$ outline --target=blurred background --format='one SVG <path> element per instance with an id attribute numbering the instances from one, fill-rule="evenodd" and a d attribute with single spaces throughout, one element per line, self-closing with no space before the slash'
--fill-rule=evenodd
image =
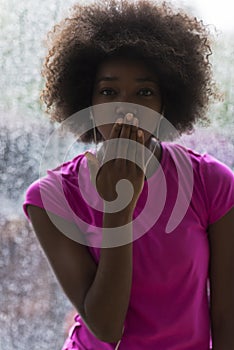
<path id="1" fill-rule="evenodd" d="M 39 166 L 45 145 L 50 135 L 57 126 L 49 123 L 38 98 L 43 84 L 40 73 L 45 51 L 43 44 L 46 34 L 56 22 L 68 13 L 68 8 L 77 1 L 47 0 L 34 1 L 0 0 L 0 169 L 0 333 L 0 350 L 39 350 L 60 350 L 67 335 L 68 329 L 72 322 L 75 311 L 63 292 L 54 275 L 31 227 L 21 210 L 26 188 L 39 177 Z M 234 30 L 231 15 L 233 11 L 231 1 L 213 2 L 206 0 L 175 2 L 211 26 L 214 38 L 212 62 L 215 78 L 224 97 L 223 101 L 211 106 L 208 112 L 212 123 L 206 127 L 197 124 L 193 135 L 184 135 L 181 139 L 181 143 L 202 153 L 207 152 L 214 156 L 234 170 L 234 44 Z M 79 151 L 86 149 L 80 146 Z M 54 156 L 55 149 L 50 151 Z"/>

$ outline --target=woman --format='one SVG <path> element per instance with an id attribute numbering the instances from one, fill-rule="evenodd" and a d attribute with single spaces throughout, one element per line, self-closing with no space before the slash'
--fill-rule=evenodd
<path id="1" fill-rule="evenodd" d="M 84 144 L 93 141 L 102 145 L 99 150 L 84 153 L 48 172 L 47 176 L 33 183 L 27 191 L 24 207 L 38 238 L 63 289 L 77 311 L 74 324 L 62 349 L 119 349 L 200 350 L 209 349 L 210 329 L 214 350 L 229 350 L 234 347 L 234 316 L 233 293 L 234 287 L 232 255 L 234 251 L 234 176 L 232 170 L 208 154 L 200 154 L 178 144 L 160 140 L 161 121 L 166 120 L 180 134 L 192 131 L 196 120 L 207 120 L 205 113 L 209 100 L 216 96 L 209 59 L 211 53 L 208 30 L 202 23 L 165 3 L 157 4 L 147 1 L 130 3 L 126 1 L 106 1 L 85 6 L 75 5 L 70 17 L 62 21 L 51 33 L 50 48 L 43 70 L 46 83 L 42 96 L 52 119 L 62 123 L 81 110 L 91 111 L 87 121 L 94 126 L 84 133 L 79 118 L 73 119 L 72 130 Z M 211 299 L 207 295 L 207 281 L 210 285 Z"/>

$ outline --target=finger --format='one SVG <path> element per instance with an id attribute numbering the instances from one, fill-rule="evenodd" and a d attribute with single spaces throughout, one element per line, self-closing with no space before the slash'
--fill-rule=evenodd
<path id="1" fill-rule="evenodd" d="M 138 129 L 137 134 L 137 145 L 136 160 L 136 164 L 144 171 L 145 158 L 144 155 L 145 155 L 144 148 L 144 134 L 142 130 Z"/>
<path id="2" fill-rule="evenodd" d="M 120 158 L 127 159 L 129 144 L 128 139 L 129 141 L 131 133 L 133 118 L 133 114 L 131 113 L 127 113 L 125 116 L 123 125 L 122 126 L 119 138 L 120 138 L 118 145 L 117 157 Z M 125 140 L 120 140 L 123 139 Z"/>
<path id="3" fill-rule="evenodd" d="M 123 120 L 122 118 L 118 118 L 113 126 L 108 140 L 107 139 L 107 144 L 105 148 L 105 151 L 103 157 L 103 163 L 111 159 L 115 159 L 117 154 L 118 142 L 117 138 L 118 139 L 120 134 L 123 122 Z"/>
<path id="4" fill-rule="evenodd" d="M 139 123 L 137 118 L 135 118 L 134 117 L 133 122 L 131 129 L 130 137 L 129 139 L 133 142 L 129 142 L 128 153 L 128 158 L 135 166 L 136 158 L 137 148 L 137 144 L 138 140 L 137 139 L 137 135 L 138 125 Z"/>

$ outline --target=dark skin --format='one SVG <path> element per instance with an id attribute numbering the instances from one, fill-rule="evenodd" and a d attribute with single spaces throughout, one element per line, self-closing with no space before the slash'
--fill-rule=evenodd
<path id="1" fill-rule="evenodd" d="M 99 339 L 106 342 L 116 342 L 121 339 L 125 317 L 128 309 L 132 280 L 132 228 L 129 224 L 123 233 L 129 239 L 131 243 L 111 248 L 101 248 L 99 264 L 96 265 L 87 247 L 69 239 L 54 226 L 44 209 L 29 205 L 28 210 L 34 229 L 52 267 L 64 291 L 92 333 Z M 144 173 L 134 164 L 121 160 L 115 159 L 114 164 L 115 170 L 121 165 L 121 176 L 116 176 L 120 171 L 112 172 L 115 176 L 110 176 L 109 169 L 104 165 L 99 172 L 98 182 L 100 194 L 109 201 L 115 197 L 115 185 L 117 181 L 125 176 L 132 182 L 135 191 L 131 202 L 125 209 L 116 213 L 103 213 L 103 228 L 106 229 L 125 225 L 133 220 L 133 212 L 144 182 Z M 134 67 L 131 71 L 132 75 L 131 83 L 126 79 L 114 83 L 116 88 L 118 83 L 122 93 L 113 100 L 118 101 L 123 100 L 161 111 L 161 101 L 156 82 L 146 81 L 138 83 L 134 78 L 141 78 L 152 73 L 147 70 L 142 63 L 135 62 Z M 131 149 L 134 155 L 138 154 L 140 162 L 144 165 L 144 151 L 137 152 L 137 144 L 145 145 L 152 149 L 156 141 L 145 130 L 142 136 L 137 136 L 137 126 L 128 123 L 113 127 L 114 122 L 108 125 L 99 128 L 105 139 L 118 137 L 129 138 L 136 141 Z M 100 99 L 104 96 L 98 93 L 97 85 L 94 86 L 93 103 L 105 103 Z M 126 72 L 125 66 L 117 62 L 119 72 Z M 155 154 L 159 160 L 160 154 L 160 148 L 158 144 Z M 119 111 L 118 117 L 125 116 L 129 111 Z M 108 233 L 103 232 L 103 243 L 108 239 Z M 139 115 L 139 125 L 141 125 L 143 115 Z M 155 94 L 145 91 L 149 87 Z M 128 62 L 129 74 L 132 63 Z M 107 192 L 104 187 L 112 189 Z M 108 73 L 116 74 L 116 70 Z"/>
<path id="2" fill-rule="evenodd" d="M 209 274 L 210 282 L 211 304 L 210 314 L 213 339 L 213 350 L 229 350 L 234 347 L 234 339 L 233 335 L 234 323 L 234 300 L 233 296 L 234 288 L 234 267 L 233 263 L 234 247 L 234 207 L 227 214 L 207 228 L 208 237 L 210 249 L 210 267 Z M 148 81 L 143 82 L 137 82 L 138 78 L 145 76 L 149 77 L 157 82 L 157 78 L 152 74 L 142 62 L 125 59 L 112 59 L 105 62 L 100 66 L 97 73 L 96 82 L 93 95 L 93 104 L 123 101 L 138 104 L 145 106 L 160 112 L 162 111 L 161 99 L 159 85 L 156 83 Z M 144 135 L 143 140 L 136 137 L 136 128 L 142 124 L 134 118 L 129 124 L 123 112 L 129 112 L 120 109 L 119 113 L 123 123 L 119 128 L 115 124 L 110 125 L 100 126 L 99 130 L 105 139 L 121 137 L 130 138 L 145 145 L 147 147 L 152 150 L 152 145 L 155 140 L 154 137 L 144 130 Z M 119 174 L 119 170 L 125 169 L 125 175 L 128 179 L 130 174 L 132 174 L 132 182 L 136 184 L 136 193 L 133 210 L 142 188 L 143 180 L 143 175 L 139 172 L 139 180 L 136 180 L 138 174 L 134 172 L 134 167 L 127 168 L 127 162 L 118 163 L 113 161 L 112 164 L 106 167 L 102 167 L 103 171 L 98 173 L 98 188 L 104 199 L 109 196 L 110 192 L 104 190 L 107 179 L 111 180 L 108 187 L 114 189 L 117 180 L 115 176 L 110 176 L 110 174 Z M 160 162 L 161 157 L 161 149 L 157 146 L 155 155 Z M 118 154 L 116 150 L 111 149 L 108 151 Z M 110 200 L 114 198 L 115 193 L 113 190 Z M 151 175 L 156 170 L 151 168 Z M 109 223 L 114 222 L 111 218 Z M 111 179 L 115 180 L 112 184 Z M 131 254 L 131 248 L 128 253 Z M 133 125 L 135 120 L 136 126 Z"/>
<path id="3" fill-rule="evenodd" d="M 68 238 L 55 227 L 49 218 L 45 210 L 29 204 L 28 212 L 40 243 L 64 291 L 92 333 L 98 338 L 106 342 L 116 342 L 121 339 L 124 322 L 129 303 L 132 274 L 132 243 L 117 247 L 101 249 L 99 264 L 95 263 L 87 247 Z M 211 305 L 210 312 L 213 340 L 213 350 L 229 350 L 234 349 L 234 339 L 233 335 L 234 323 L 234 266 L 233 262 L 234 250 L 234 207 L 228 213 L 207 228 L 207 232 L 210 248 L 210 268 L 209 275 L 211 283 Z M 159 92 L 157 83 L 144 82 L 144 86 L 134 80 L 144 73 L 152 74 L 144 65 L 138 61 L 131 62 L 127 60 L 112 60 L 102 64 L 98 69 L 96 82 L 104 73 L 110 75 L 117 76 L 118 80 L 99 83 L 95 85 L 93 93 L 93 104 L 124 101 L 148 107 L 161 113 L 161 100 L 158 92 L 154 96 L 142 89 L 155 87 Z M 115 197 L 115 185 L 118 180 L 125 176 L 133 183 L 135 191 L 134 196 L 129 206 L 119 213 L 104 213 L 103 222 L 103 228 L 123 226 L 133 220 L 132 215 L 143 186 L 144 174 L 135 165 L 122 160 L 114 159 L 111 166 L 103 166 L 97 176 L 97 186 L 102 197 L 111 200 Z M 137 152 L 137 143 L 144 145 L 152 150 L 155 141 L 153 136 L 144 132 L 144 136 L 137 136 L 137 127 L 125 119 L 121 127 L 113 124 L 98 127 L 104 139 L 121 138 L 131 139 L 136 141 L 130 151 L 144 163 L 144 152 Z M 118 117 L 124 118 L 129 111 L 119 111 Z M 105 92 L 99 88 L 107 88 L 106 83 L 114 92 Z M 157 147 L 155 155 L 160 160 L 161 148 Z M 138 119 L 138 124 L 141 129 L 143 115 L 139 114 Z M 131 228 L 123 232 L 131 238 L 132 233 Z M 106 151 L 118 155 L 118 149 L 110 149 Z M 121 154 L 127 150 L 121 149 Z M 121 177 L 119 171 L 121 167 Z"/>
<path id="4" fill-rule="evenodd" d="M 107 122 L 111 121 L 112 123 L 98 126 L 99 131 L 105 140 L 117 138 L 126 138 L 135 141 L 134 145 L 127 144 L 121 145 L 121 141 L 114 145 L 106 145 L 104 161 L 107 156 L 112 156 L 116 158 L 104 165 L 98 173 L 97 180 L 97 188 L 100 195 L 107 200 L 112 200 L 116 198 L 115 185 L 122 178 L 130 180 L 133 185 L 135 190 L 131 205 L 132 212 L 133 211 L 144 184 L 144 174 L 134 161 L 137 157 L 143 168 L 146 161 L 143 149 L 137 149 L 137 142 L 143 145 L 152 151 L 156 143 L 156 148 L 154 154 L 157 159 L 161 160 L 161 149 L 160 145 L 155 138 L 148 130 L 155 130 L 155 115 L 146 109 L 137 107 L 139 106 L 146 107 L 153 111 L 160 113 L 162 109 L 161 94 L 157 78 L 154 73 L 147 68 L 142 61 L 120 57 L 116 57 L 105 60 L 98 68 L 92 99 L 93 105 L 109 103 L 115 103 L 114 112 L 108 105 L 102 113 L 96 113 L 94 108 L 94 116 L 96 120 L 103 122 L 103 113 L 108 114 Z M 155 170 L 151 162 L 149 165 L 147 175 L 150 176 Z M 131 154 L 133 162 L 126 161 L 127 154 Z M 138 136 L 138 130 L 142 131 L 142 135 Z M 121 104 L 123 102 L 134 104 L 133 105 Z M 120 155 L 125 159 L 120 159 Z"/>
<path id="5" fill-rule="evenodd" d="M 161 94 L 158 80 L 154 73 L 146 67 L 142 61 L 116 57 L 105 60 L 99 67 L 97 73 L 93 92 L 92 101 L 93 105 L 111 102 L 124 102 L 136 104 L 136 106 L 132 106 L 130 111 L 124 104 L 117 107 L 116 115 L 120 118 L 123 118 L 128 111 L 134 114 L 134 110 L 137 109 L 137 105 L 140 105 L 151 109 L 160 113 L 162 109 Z M 109 126 L 102 126 L 98 128 L 104 138 L 107 139 L 110 134 L 111 129 L 111 125 Z M 152 142 L 150 133 L 143 129 L 144 133 L 144 143 L 148 148 Z M 145 120 L 144 115 L 135 115 L 138 120 L 139 129 L 142 129 L 147 121 Z M 146 124 L 149 126 L 153 125 L 151 121 Z"/>

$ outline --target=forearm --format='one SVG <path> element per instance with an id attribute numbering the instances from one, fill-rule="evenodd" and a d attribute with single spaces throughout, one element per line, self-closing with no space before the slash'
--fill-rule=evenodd
<path id="1" fill-rule="evenodd" d="M 85 300 L 85 309 L 86 319 L 93 333 L 100 339 L 107 342 L 113 342 L 118 341 L 121 337 L 125 318 L 129 303 L 132 279 L 132 243 L 111 248 L 102 248 L 101 251 L 97 272 L 92 285 L 87 294 Z M 120 234 L 129 237 L 129 242 L 132 242 L 132 224 L 131 225 L 132 215 L 128 210 L 124 212 L 111 214 L 105 213 L 103 219 L 103 242 L 108 238 L 108 228 L 116 227 L 130 223 L 126 228 L 119 228 Z"/>

